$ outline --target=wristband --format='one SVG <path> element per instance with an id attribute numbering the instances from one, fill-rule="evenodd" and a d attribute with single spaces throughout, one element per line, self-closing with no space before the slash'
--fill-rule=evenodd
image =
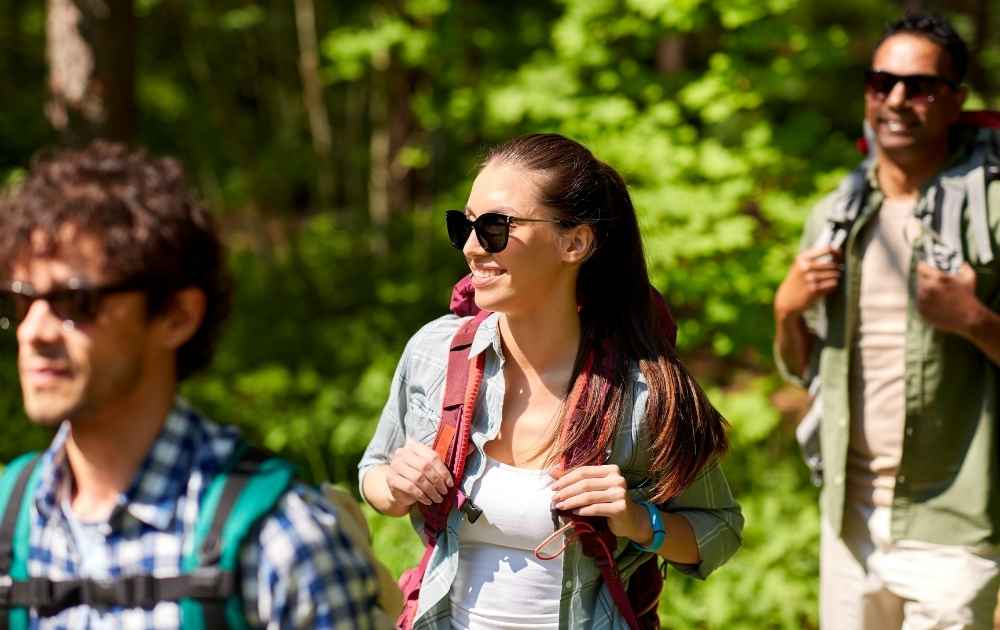
<path id="1" fill-rule="evenodd" d="M 649 546 L 643 546 L 632 540 L 632 544 L 642 551 L 653 553 L 657 553 L 664 543 L 666 536 L 666 531 L 664 527 L 659 509 L 653 503 L 646 501 L 638 501 L 646 510 L 649 516 L 651 527 L 653 531 L 653 537 Z"/>

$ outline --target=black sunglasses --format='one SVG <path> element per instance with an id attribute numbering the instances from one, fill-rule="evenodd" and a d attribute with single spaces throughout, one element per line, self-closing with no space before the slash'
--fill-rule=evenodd
<path id="1" fill-rule="evenodd" d="M 462 210 L 447 210 L 445 215 L 449 239 L 453 247 L 462 250 L 471 233 L 475 231 L 478 241 L 485 251 L 489 253 L 498 253 L 505 249 L 508 243 L 511 225 L 517 223 L 552 223 L 561 224 L 565 222 L 557 219 L 536 219 L 516 217 L 496 212 L 486 212 L 478 216 L 474 221 L 468 219 Z"/>
<path id="2" fill-rule="evenodd" d="M 137 281 L 133 281 L 97 286 L 89 286 L 78 280 L 71 280 L 67 286 L 40 293 L 29 283 L 18 281 L 11 282 L 5 289 L 0 289 L 0 330 L 8 330 L 19 325 L 36 300 L 43 300 L 47 302 L 51 311 L 61 320 L 80 325 L 92 323 L 99 313 L 103 297 L 110 294 L 142 290 L 146 289 L 145 285 Z"/>
<path id="3" fill-rule="evenodd" d="M 907 100 L 928 100 L 943 85 L 947 86 L 957 92 L 960 88 L 959 84 L 943 76 L 919 74 L 909 75 L 898 75 L 888 72 L 869 69 L 865 71 L 865 85 L 867 90 L 880 99 L 886 98 L 892 91 L 897 83 L 902 82 L 905 90 L 905 96 Z"/>

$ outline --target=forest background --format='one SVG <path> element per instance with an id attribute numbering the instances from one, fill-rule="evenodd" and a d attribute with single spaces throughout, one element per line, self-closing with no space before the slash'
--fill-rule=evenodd
<path id="1" fill-rule="evenodd" d="M 777 379 L 770 354 L 773 292 L 791 261 L 809 206 L 860 158 L 854 147 L 862 114 L 862 75 L 883 26 L 907 8 L 939 10 L 953 20 L 972 48 L 970 108 L 996 105 L 1000 64 L 1000 9 L 989 0 L 930 2 L 866 0 L 361 0 L 260 2 L 229 0 L 0 0 L 0 183 L 15 184 L 38 148 L 104 136 L 129 140 L 182 158 L 203 198 L 216 211 L 231 249 L 238 290 L 235 314 L 213 369 L 184 386 L 184 394 L 218 420 L 237 423 L 262 443 L 300 463 L 305 478 L 355 485 L 357 461 L 373 431 L 403 344 L 421 324 L 443 313 L 464 263 L 446 242 L 442 210 L 462 206 L 484 148 L 524 131 L 556 131 L 578 139 L 624 174 L 640 215 L 652 278 L 679 317 L 682 356 L 732 423 L 733 449 L 724 466 L 747 517 L 744 549 L 704 584 L 670 572 L 661 610 L 667 628 L 792 629 L 816 627 L 818 520 L 817 497 L 791 437 L 806 398 Z M 27 425 L 20 408 L 12 335 L 0 337 L 0 462 L 46 443 L 48 435 Z M 385 519 L 369 511 L 377 551 L 396 573 L 419 557 L 419 543 L 406 521 Z"/>

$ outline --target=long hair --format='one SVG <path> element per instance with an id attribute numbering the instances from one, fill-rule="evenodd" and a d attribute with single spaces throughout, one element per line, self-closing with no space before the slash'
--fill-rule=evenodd
<path id="1" fill-rule="evenodd" d="M 727 423 L 680 361 L 673 346 L 664 333 L 660 312 L 654 305 L 636 214 L 623 178 L 611 167 L 600 161 L 583 145 L 557 134 L 531 134 L 515 138 L 489 152 L 483 165 L 495 162 L 514 164 L 540 175 L 541 202 L 556 213 L 563 225 L 590 224 L 595 233 L 595 249 L 581 267 L 577 282 L 577 298 L 580 309 L 582 337 L 571 383 L 576 381 L 589 355 L 602 369 L 594 369 L 570 423 L 564 427 L 556 447 L 556 456 L 569 465 L 603 463 L 621 420 L 630 407 L 633 384 L 630 375 L 637 365 L 649 386 L 644 418 L 650 442 L 650 476 L 654 484 L 652 499 L 660 502 L 677 495 L 728 449 Z"/>

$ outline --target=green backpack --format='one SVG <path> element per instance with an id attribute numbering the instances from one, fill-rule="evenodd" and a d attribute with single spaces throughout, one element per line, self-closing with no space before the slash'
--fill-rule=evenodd
<path id="1" fill-rule="evenodd" d="M 272 510 L 291 485 L 294 475 L 290 463 L 241 443 L 223 471 L 210 480 L 203 496 L 193 534 L 194 544 L 182 560 L 181 575 L 170 577 L 135 575 L 106 580 L 84 579 L 55 580 L 28 576 L 31 519 L 30 508 L 39 480 L 39 453 L 26 454 L 9 463 L 0 477 L 0 630 L 27 630 L 29 626 L 29 608 L 35 608 L 45 617 L 77 605 L 98 607 L 151 608 L 158 602 L 177 601 L 181 610 L 181 626 L 186 630 L 203 630 L 228 627 L 237 630 L 250 629 L 243 613 L 239 579 L 239 555 L 242 544 L 253 527 Z"/>

